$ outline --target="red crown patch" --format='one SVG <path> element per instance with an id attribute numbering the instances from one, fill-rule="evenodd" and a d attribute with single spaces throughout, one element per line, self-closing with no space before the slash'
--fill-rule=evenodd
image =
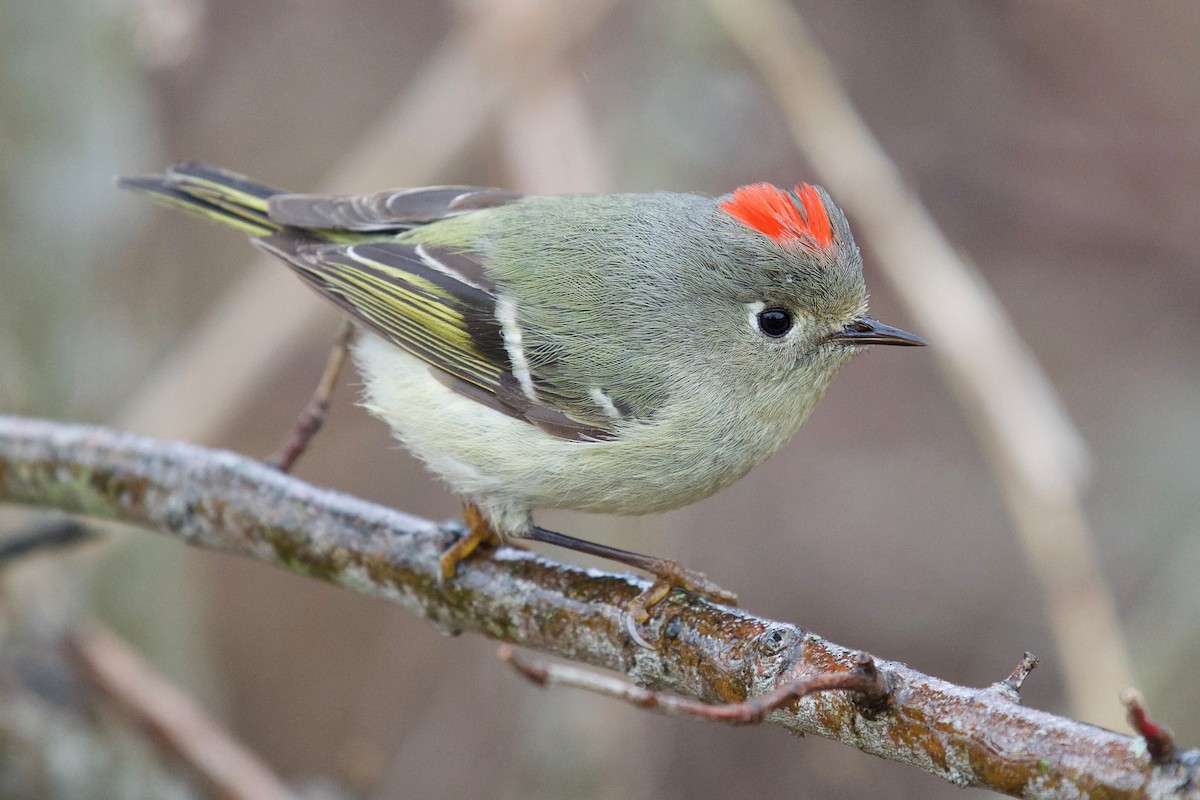
<path id="1" fill-rule="evenodd" d="M 804 245 L 825 249 L 833 245 L 832 226 L 827 212 L 816 189 L 807 182 L 793 188 L 800 201 L 799 208 L 787 192 L 771 184 L 760 183 L 738 188 L 729 199 L 720 204 L 721 209 L 742 223 L 781 244 L 789 240 L 800 239 Z"/>

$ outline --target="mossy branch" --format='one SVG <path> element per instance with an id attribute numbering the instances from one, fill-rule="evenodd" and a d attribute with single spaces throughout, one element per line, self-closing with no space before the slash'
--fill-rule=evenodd
<path id="1" fill-rule="evenodd" d="M 645 633 L 657 649 L 640 648 L 627 633 L 623 609 L 646 585 L 636 578 L 570 567 L 522 551 L 502 548 L 488 558 L 469 559 L 445 588 L 438 585 L 438 556 L 457 534 L 457 530 L 310 485 L 240 455 L 98 428 L 0 415 L 0 501 L 40 506 L 142 526 L 205 548 L 243 555 L 396 602 L 445 630 L 470 632 L 621 673 L 637 685 L 720 704 L 765 696 L 799 680 L 862 668 L 863 655 L 790 624 L 772 621 L 693 598 L 672 597 L 659 606 Z M 884 706 L 863 704 L 853 693 L 834 691 L 796 699 L 765 718 L 793 732 L 818 734 L 890 760 L 913 765 L 962 786 L 977 786 L 1026 797 L 1197 798 L 1200 750 L 1177 750 L 1168 763 L 1153 764 L 1143 740 L 1020 706 L 1018 672 L 982 690 L 953 685 L 891 661 L 873 661 L 888 690 Z M 587 684 L 567 672 L 551 682 Z"/>

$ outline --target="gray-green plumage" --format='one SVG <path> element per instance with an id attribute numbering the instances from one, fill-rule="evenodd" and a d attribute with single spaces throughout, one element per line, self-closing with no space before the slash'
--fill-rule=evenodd
<path id="1" fill-rule="evenodd" d="M 534 508 L 553 507 L 602 512 L 641 513 L 678 507 L 729 485 L 776 450 L 804 421 L 840 367 L 863 343 L 916 344 L 920 340 L 867 319 L 861 260 L 844 217 L 821 189 L 805 200 L 769 187 L 801 234 L 815 211 L 829 216 L 827 238 L 761 230 L 729 213 L 731 199 L 669 193 L 532 197 L 474 187 L 449 187 L 342 197 L 285 194 L 206 165 L 183 164 L 160 176 L 127 180 L 125 184 L 247 232 L 370 331 L 354 348 L 366 383 L 365 402 L 436 473 L 482 510 L 500 533 L 524 535 Z M 779 336 L 764 332 L 763 312 L 782 313 L 788 326 Z"/>

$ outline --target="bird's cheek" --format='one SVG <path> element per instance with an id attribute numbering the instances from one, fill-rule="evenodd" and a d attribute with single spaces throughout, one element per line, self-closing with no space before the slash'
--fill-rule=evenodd
<path id="1" fill-rule="evenodd" d="M 802 369 L 808 369 L 826 358 L 823 354 L 824 347 L 817 347 L 801 352 L 796 360 L 796 367 Z"/>
<path id="2" fill-rule="evenodd" d="M 854 355 L 866 348 L 828 341 L 809 349 L 802 353 L 797 360 L 797 366 L 805 368 L 823 367 L 829 369 L 836 369 L 842 365 Z"/>

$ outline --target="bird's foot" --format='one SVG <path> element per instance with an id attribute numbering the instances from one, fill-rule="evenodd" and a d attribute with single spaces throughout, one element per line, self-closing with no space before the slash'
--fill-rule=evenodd
<path id="1" fill-rule="evenodd" d="M 469 503 L 464 505 L 464 518 L 467 528 L 466 533 L 442 553 L 439 558 L 439 583 L 443 586 L 454 577 L 459 563 L 471 556 L 482 545 L 497 547 L 502 544 L 502 540 L 477 507 Z"/>
<path id="2" fill-rule="evenodd" d="M 670 595 L 674 589 L 701 596 L 719 604 L 737 606 L 737 596 L 710 581 L 705 575 L 685 568 L 675 561 L 648 556 L 580 539 L 535 526 L 528 533 L 531 539 L 605 558 L 649 572 L 656 577 L 655 582 L 627 604 L 626 627 L 631 637 L 640 645 L 648 649 L 654 649 L 637 628 L 650 618 L 651 610 Z"/>
<path id="3" fill-rule="evenodd" d="M 713 583 L 702 573 L 687 569 L 677 562 L 665 559 L 649 559 L 640 567 L 656 576 L 655 582 L 631 601 L 627 606 L 627 612 L 632 620 L 639 624 L 645 623 L 650 617 L 651 609 L 670 595 L 673 590 L 678 589 L 690 594 L 697 595 L 719 604 L 736 607 L 738 603 L 737 595 Z"/>

